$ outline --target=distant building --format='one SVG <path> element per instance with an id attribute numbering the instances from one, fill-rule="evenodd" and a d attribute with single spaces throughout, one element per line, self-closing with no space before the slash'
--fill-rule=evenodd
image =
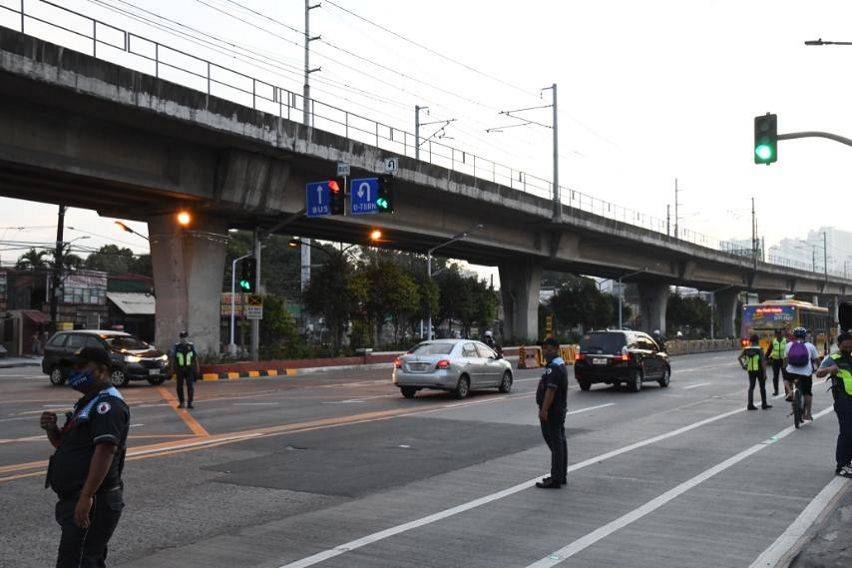
<path id="1" fill-rule="evenodd" d="M 782 239 L 778 244 L 769 248 L 770 257 L 779 258 L 792 261 L 796 267 L 823 272 L 825 268 L 825 257 L 827 256 L 828 266 L 828 272 L 836 274 L 852 274 L 852 232 L 831 227 L 823 227 L 809 232 L 805 239 L 790 238 Z"/>

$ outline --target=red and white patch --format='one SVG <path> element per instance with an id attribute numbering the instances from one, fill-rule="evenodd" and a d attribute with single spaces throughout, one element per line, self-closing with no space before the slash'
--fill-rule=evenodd
<path id="1" fill-rule="evenodd" d="M 111 408 L 110 404 L 107 402 L 102 402 L 97 405 L 96 409 L 99 414 L 106 414 Z"/>

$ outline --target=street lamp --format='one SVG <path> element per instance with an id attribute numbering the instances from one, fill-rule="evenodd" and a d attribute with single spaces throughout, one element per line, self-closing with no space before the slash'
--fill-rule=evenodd
<path id="1" fill-rule="evenodd" d="M 452 237 L 448 240 L 438 245 L 427 250 L 427 277 L 430 282 L 432 278 L 432 257 L 434 252 L 439 249 L 453 243 L 467 238 L 469 232 L 484 230 L 484 224 L 477 224 Z M 431 305 L 429 309 L 427 321 L 427 338 L 431 341 L 433 332 L 432 325 L 432 320 Z"/>
<path id="2" fill-rule="evenodd" d="M 821 38 L 817 40 L 808 40 L 803 43 L 807 46 L 813 46 L 834 45 L 852 45 L 852 42 L 845 42 L 823 41 Z"/>
<path id="3" fill-rule="evenodd" d="M 618 316 L 619 330 L 623 329 L 623 290 L 622 283 L 623 279 L 631 277 L 645 272 L 648 268 L 644 267 L 642 269 L 626 274 L 619 276 L 617 280 L 618 282 Z"/>
<path id="4" fill-rule="evenodd" d="M 136 231 L 121 221 L 116 220 L 114 224 L 124 231 L 138 236 L 148 241 L 150 241 L 148 237 Z"/>
<path id="5" fill-rule="evenodd" d="M 180 211 L 177 215 L 177 222 L 182 226 L 187 226 L 191 223 L 192 218 L 189 212 L 185 211 Z"/>
<path id="6" fill-rule="evenodd" d="M 370 233 L 369 237 L 372 242 L 379 242 L 382 238 L 383 235 L 381 230 L 377 229 L 373 229 Z"/>

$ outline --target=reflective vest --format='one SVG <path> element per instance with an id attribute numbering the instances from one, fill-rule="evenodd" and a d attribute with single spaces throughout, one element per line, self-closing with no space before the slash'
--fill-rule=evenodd
<path id="1" fill-rule="evenodd" d="M 761 371 L 761 353 L 760 348 L 756 347 L 750 347 L 746 348 L 745 352 L 747 364 L 747 371 L 752 372 Z"/>
<path id="2" fill-rule="evenodd" d="M 771 345 L 771 351 L 770 355 L 771 359 L 776 360 L 780 360 L 784 358 L 786 351 L 787 342 L 785 338 L 783 338 L 779 341 L 778 339 L 773 339 Z"/>
<path id="3" fill-rule="evenodd" d="M 178 344 L 175 348 L 175 358 L 177 367 L 192 367 L 194 355 L 195 355 L 193 344 Z"/>
<path id="4" fill-rule="evenodd" d="M 835 386 L 838 391 L 841 389 L 837 382 L 838 381 L 842 384 L 842 389 L 846 394 L 847 395 L 852 396 L 852 357 L 848 357 L 844 358 L 842 354 L 838 352 L 833 354 L 830 356 L 838 367 L 836 378 Z"/>

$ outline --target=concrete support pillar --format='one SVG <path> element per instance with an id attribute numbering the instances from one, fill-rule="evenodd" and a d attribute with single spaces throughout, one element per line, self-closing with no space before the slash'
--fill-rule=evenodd
<path id="1" fill-rule="evenodd" d="M 637 284 L 639 294 L 641 319 L 642 325 L 642 330 L 648 333 L 658 330 L 665 336 L 666 331 L 666 314 L 668 298 L 670 292 L 670 288 L 669 284 L 641 282 Z"/>
<path id="2" fill-rule="evenodd" d="M 196 216 L 188 228 L 180 227 L 174 215 L 165 215 L 149 219 L 148 224 L 156 297 L 156 344 L 164 350 L 178 340 L 179 331 L 186 330 L 199 353 L 218 353 L 220 349 L 220 305 L 228 238 L 227 227 L 224 221 Z"/>
<path id="3" fill-rule="evenodd" d="M 504 311 L 504 337 L 532 342 L 538 340 L 538 311 L 542 266 L 538 261 L 531 259 L 521 259 L 508 261 L 500 264 L 499 269 L 502 299 Z"/>
<path id="4" fill-rule="evenodd" d="M 736 320 L 738 301 L 740 292 L 733 289 L 728 289 L 716 293 L 715 298 L 716 312 L 718 315 L 720 323 L 720 328 L 716 334 L 718 338 L 738 337 L 739 333 L 736 327 Z"/>

